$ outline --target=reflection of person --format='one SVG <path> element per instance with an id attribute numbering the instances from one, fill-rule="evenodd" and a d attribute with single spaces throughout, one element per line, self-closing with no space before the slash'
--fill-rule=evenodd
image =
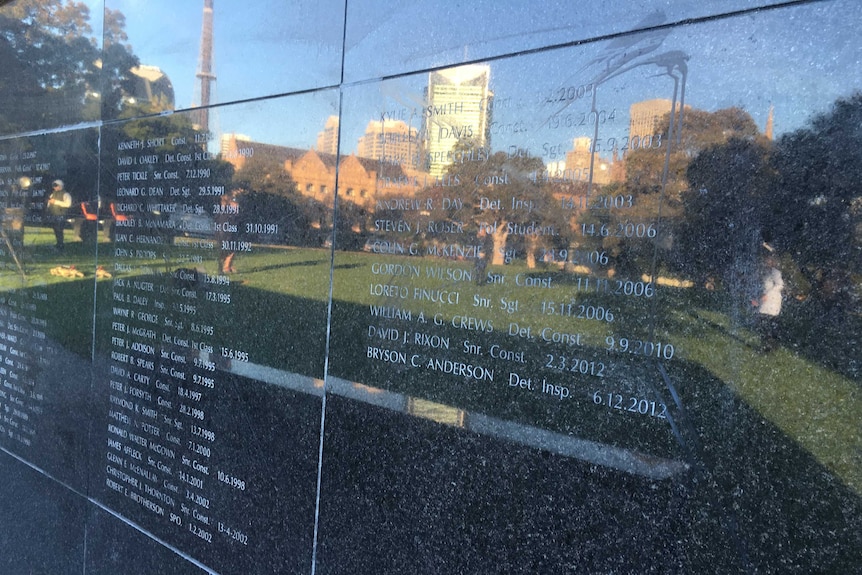
<path id="1" fill-rule="evenodd" d="M 225 249 L 225 242 L 229 242 L 235 235 L 229 234 L 228 231 L 231 216 L 238 213 L 238 206 L 233 192 L 220 197 L 220 208 L 216 218 L 216 238 L 219 243 L 219 273 L 230 274 L 236 271 L 233 265 L 233 261 L 235 257 L 235 252 L 229 249 Z"/>
<path id="2" fill-rule="evenodd" d="M 752 301 L 752 305 L 757 308 L 758 316 L 758 327 L 767 349 L 771 349 L 775 343 L 778 329 L 777 318 L 781 312 L 784 284 L 777 259 L 770 255 L 765 260 L 762 275 L 762 289 L 760 299 Z"/>
<path id="3" fill-rule="evenodd" d="M 64 229 L 66 221 L 67 208 L 71 207 L 72 201 L 71 195 L 66 191 L 62 180 L 55 180 L 52 185 L 52 193 L 47 202 L 47 207 L 50 224 L 54 231 L 56 242 L 56 249 L 61 250 L 64 248 Z"/>

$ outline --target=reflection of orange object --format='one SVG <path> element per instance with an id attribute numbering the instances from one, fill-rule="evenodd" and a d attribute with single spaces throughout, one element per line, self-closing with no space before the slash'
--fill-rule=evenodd
<path id="1" fill-rule="evenodd" d="M 96 221 L 98 217 L 98 213 L 92 213 L 88 212 L 87 207 L 87 203 L 82 201 L 81 205 L 81 209 L 84 216 L 85 220 L 90 221 Z"/>
<path id="2" fill-rule="evenodd" d="M 229 253 L 223 260 L 221 272 L 224 273 L 235 273 L 235 269 L 232 264 L 232 262 L 235 256 L 235 253 Z"/>
<path id="3" fill-rule="evenodd" d="M 111 202 L 110 207 L 111 214 L 115 221 L 128 221 L 128 216 L 121 214 L 116 213 L 115 203 Z"/>
<path id="4" fill-rule="evenodd" d="M 84 274 L 76 269 L 74 265 L 70 266 L 57 266 L 50 269 L 50 274 L 62 277 L 83 278 Z"/>

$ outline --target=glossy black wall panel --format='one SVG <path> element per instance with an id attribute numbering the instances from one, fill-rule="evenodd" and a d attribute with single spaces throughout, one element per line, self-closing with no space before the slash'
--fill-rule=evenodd
<path id="1" fill-rule="evenodd" d="M 85 219 L 88 210 L 95 211 L 98 173 L 98 129 L 83 129 L 0 142 L 3 175 L 2 280 L 2 369 L 3 387 L 0 394 L 3 446 L 82 492 L 86 487 L 91 378 L 92 296 L 95 278 L 96 222 Z M 51 203 L 58 198 L 56 209 Z"/>
<path id="2" fill-rule="evenodd" d="M 87 502 L 83 496 L 70 490 L 68 486 L 58 482 L 5 452 L 0 454 L 0 474 L 3 505 L 0 509 L 0 542 L 4 550 L 0 563 L 0 568 L 7 573 L 43 572 L 48 573 L 83 573 L 83 559 L 87 526 Z"/>
<path id="3" fill-rule="evenodd" d="M 120 572 L 125 573 L 148 573 L 157 568 L 160 573 L 181 574 L 199 574 L 211 572 L 187 556 L 183 556 L 179 550 L 172 548 L 163 541 L 154 539 L 140 530 L 96 505 L 89 505 L 88 510 L 88 518 L 89 522 L 86 559 L 86 572 L 107 574 Z"/>
<path id="4" fill-rule="evenodd" d="M 221 120 L 249 132 L 278 120 L 283 127 L 277 144 L 200 130 L 190 113 L 118 123 L 104 129 L 100 198 L 113 220 L 101 265 L 112 275 L 97 291 L 95 417 L 93 468 L 91 496 L 218 572 L 248 572 L 254 568 L 299 573 L 311 564 L 316 493 L 329 262 L 322 236 L 300 210 L 298 190 L 281 188 L 291 180 L 276 176 L 286 158 L 295 158 L 298 149 L 283 144 L 307 142 L 309 135 L 291 128 L 290 118 L 317 108 L 334 112 L 338 95 L 332 91 L 222 108 Z M 302 322 L 283 321 L 295 308 L 305 311 Z"/>
<path id="5" fill-rule="evenodd" d="M 346 173 L 338 188 L 343 221 L 336 236 L 328 390 L 344 399 L 328 402 L 321 489 L 321 563 L 326 569 L 395 572 L 414 569 L 480 571 L 487 551 L 470 560 L 466 545 L 436 547 L 431 542 L 469 539 L 447 534 L 458 528 L 483 541 L 501 537 L 500 549 L 516 549 L 504 572 L 543 572 L 535 557 L 554 557 L 571 572 L 643 572 L 649 536 L 677 544 L 655 552 L 655 572 L 718 570 L 846 569 L 858 559 L 859 523 L 838 509 L 859 508 L 859 375 L 852 347 L 858 340 L 858 222 L 852 180 L 855 152 L 819 152 L 811 142 L 844 142 L 861 109 L 854 73 L 859 49 L 837 19 L 859 20 L 851 4 L 815 5 L 747 14 L 655 30 L 588 44 L 430 71 L 345 87 L 341 118 L 342 152 L 378 158 L 376 196 L 351 195 L 352 180 Z M 562 493 L 551 465 L 540 482 L 528 479 L 539 464 L 494 463 L 524 446 L 557 461 L 627 477 L 627 487 L 575 481 L 587 493 L 628 505 L 675 509 L 664 524 L 639 510 L 627 524 L 607 508 L 599 512 L 558 500 L 575 531 L 596 515 L 604 528 L 569 534 L 585 550 L 635 538 L 634 551 L 570 561 L 558 527 L 548 528 L 547 502 L 535 500 L 536 490 Z M 833 32 L 838 52 L 813 50 L 804 38 L 827 25 Z M 382 533 L 391 537 L 387 553 L 351 542 Z M 533 538 L 526 544 L 502 526 L 521 525 Z M 836 339 L 845 343 L 827 350 L 816 341 Z M 389 428 L 402 430 L 398 439 L 382 440 Z M 769 36 L 784 27 L 801 33 Z"/>
<path id="6" fill-rule="evenodd" d="M 0 7 L 0 436 L 4 485 L 0 530 L 8 572 L 327 573 L 524 573 L 855 572 L 862 558 L 862 404 L 859 355 L 862 263 L 860 9 L 853 1 L 613 2 L 586 5 L 327 2 L 245 3 L 206 0 L 183 6 L 158 2 L 17 0 Z"/>

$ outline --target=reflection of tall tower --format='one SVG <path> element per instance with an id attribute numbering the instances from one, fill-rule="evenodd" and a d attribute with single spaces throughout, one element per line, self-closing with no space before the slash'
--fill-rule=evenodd
<path id="1" fill-rule="evenodd" d="M 459 141 L 471 141 L 474 146 L 489 146 L 489 123 L 488 112 L 492 95 L 489 89 L 490 65 L 466 65 L 430 73 L 424 117 L 430 175 L 441 176 L 452 161 L 451 152 Z"/>
<path id="2" fill-rule="evenodd" d="M 336 155 L 338 151 L 339 117 L 334 115 L 328 117 L 323 131 L 318 133 L 317 142 L 317 151 L 329 154 Z"/>
<path id="3" fill-rule="evenodd" d="M 212 61 L 213 57 L 213 0 L 204 0 L 203 16 L 200 48 L 197 77 L 199 81 L 199 99 L 198 104 L 203 108 L 196 113 L 197 124 L 203 132 L 209 130 L 209 112 L 208 107 L 211 103 L 211 88 L 216 79 L 213 69 Z"/>

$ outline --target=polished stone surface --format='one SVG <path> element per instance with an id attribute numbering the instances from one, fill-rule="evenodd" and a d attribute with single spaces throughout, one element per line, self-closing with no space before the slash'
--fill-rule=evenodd
<path id="1" fill-rule="evenodd" d="M 0 452 L 0 493 L 4 502 L 0 509 L 0 544 L 4 550 L 0 562 L 0 570 L 6 573 L 83 573 L 87 508 L 87 502 L 84 498 L 53 478 L 48 477 L 4 452 Z"/>
<path id="2" fill-rule="evenodd" d="M 0 12 L 0 318 L 0 535 L 2 572 L 99 573 L 851 573 L 862 563 L 862 381 L 858 349 L 862 338 L 862 175 L 860 6 L 853 1 L 603 2 L 575 10 L 560 1 L 523 5 L 345 1 L 235 4 L 212 1 L 189 3 L 18 1 L 0 7 Z"/>

